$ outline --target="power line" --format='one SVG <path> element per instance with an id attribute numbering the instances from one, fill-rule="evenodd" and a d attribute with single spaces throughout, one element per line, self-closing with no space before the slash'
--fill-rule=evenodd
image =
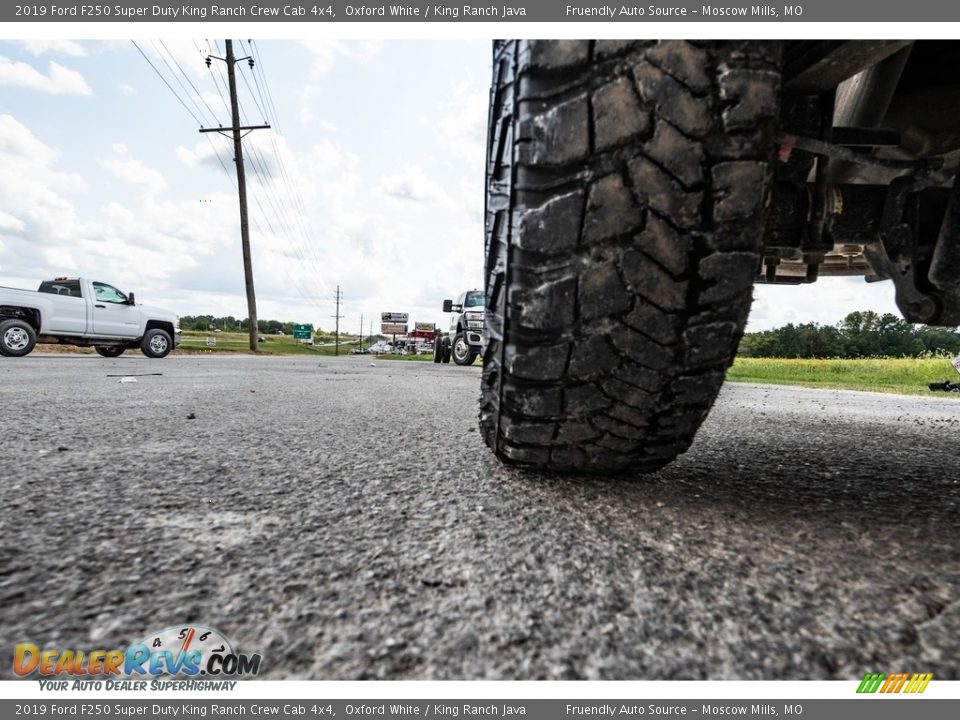
<path id="1" fill-rule="evenodd" d="M 180 97 L 174 89 L 136 42 L 137 41 L 130 40 L 158 76 L 164 83 L 185 109 L 197 123 L 199 127 L 203 127 L 203 122 L 197 118 L 197 117 Z"/>
<path id="2" fill-rule="evenodd" d="M 226 174 L 229 180 L 236 190 L 236 185 L 234 179 L 230 174 L 219 152 L 216 147 L 213 143 L 212 138 L 207 134 L 206 137 L 223 170 Z"/>
<path id="3" fill-rule="evenodd" d="M 175 57 L 170 51 L 162 40 L 159 40 L 160 44 L 168 54 L 189 84 L 194 91 L 194 92 L 207 109 L 214 121 L 217 122 L 217 118 L 215 114 L 194 84 L 187 73 L 183 69 Z"/>
<path id="4" fill-rule="evenodd" d="M 299 229 L 306 247 L 310 247 L 306 228 L 304 224 L 304 219 L 307 214 L 304 201 L 297 185 L 293 183 L 288 172 L 283 158 L 283 154 L 277 144 L 274 134 L 270 133 L 270 138 L 290 200 L 293 204 L 295 217 L 299 223 Z M 272 112 L 273 122 L 277 129 L 278 133 L 282 135 L 282 126 L 264 70 L 264 64 L 255 40 L 248 41 L 256 60 L 254 71 L 254 79 L 258 69 L 263 82 L 263 87 L 266 92 L 267 102 Z M 312 253 L 308 252 L 310 261 L 316 271 L 322 278 L 322 272 Z"/>
<path id="5" fill-rule="evenodd" d="M 263 204 L 256 200 L 259 210 L 277 238 L 283 237 L 292 251 L 305 266 L 309 266 L 321 277 L 323 277 L 315 260 L 301 252 L 299 244 L 294 240 L 296 233 L 286 217 L 291 214 L 289 209 L 284 207 L 283 194 L 277 192 L 272 183 L 273 173 L 256 144 L 251 144 L 251 166 L 271 209 L 275 214 L 278 225 L 283 232 L 279 233 L 274 229 Z M 304 299 L 317 301 L 319 298 L 303 290 L 302 284 L 285 273 L 293 286 Z M 242 100 L 238 98 L 240 113 L 245 122 L 249 122 Z M 305 238 L 302 218 L 293 213 L 295 220 L 299 220 L 300 232 Z M 272 145 L 276 148 L 275 139 L 270 135 Z M 282 157 L 277 155 L 278 162 L 282 163 Z M 221 77 L 224 72 L 218 67 Z"/>
<path id="6" fill-rule="evenodd" d="M 277 128 L 279 133 L 283 134 L 282 127 L 279 122 L 279 115 L 276 109 L 270 89 L 266 79 L 263 62 L 256 41 L 250 39 L 250 43 L 254 51 L 254 55 L 256 60 L 256 66 L 259 70 L 263 81 L 267 99 Z"/>
<path id="7" fill-rule="evenodd" d="M 257 76 L 257 71 L 254 69 L 252 73 L 254 80 L 262 104 L 265 109 L 267 104 L 264 98 Z M 252 56 L 254 55 L 252 48 L 252 41 L 248 39 L 248 48 L 247 52 Z M 259 63 L 259 58 L 257 60 Z"/>
<path id="8" fill-rule="evenodd" d="M 288 204 L 295 195 L 295 191 L 291 189 L 289 178 L 286 173 L 282 156 L 271 133 L 270 137 L 276 158 L 287 187 L 287 193 L 279 193 L 267 179 L 273 180 L 273 174 L 257 145 L 251 145 L 251 160 L 255 174 L 259 175 L 263 188 L 277 213 L 278 220 L 283 221 L 292 215 L 293 223 L 283 222 L 289 244 L 294 253 L 302 263 L 322 278 L 323 274 L 317 261 L 309 249 L 309 243 L 303 219 L 303 212 L 298 212 L 296 207 Z M 241 114 L 246 117 L 241 103 Z M 300 241 L 294 240 L 299 233 Z"/>
<path id="9" fill-rule="evenodd" d="M 274 232 L 276 236 L 285 238 L 289 247 L 304 266 L 321 278 L 324 274 L 309 241 L 305 223 L 306 209 L 298 187 L 294 184 L 287 170 L 283 155 L 273 133 L 268 133 L 281 177 L 276 177 L 257 144 L 251 144 L 251 167 L 264 193 L 265 198 L 275 215 L 282 233 Z M 264 106 L 272 107 L 275 122 L 279 128 L 279 120 L 258 49 L 253 41 L 249 41 L 255 57 L 253 73 L 258 92 L 262 84 L 256 80 L 258 70 L 267 96 L 263 106 L 256 103 L 252 89 L 244 76 L 248 91 L 260 111 L 264 113 Z M 298 280 L 292 283 L 302 297 L 309 299 L 310 294 L 303 291 Z M 271 226 L 265 207 L 257 201 L 257 205 L 267 222 Z M 241 99 L 239 103 L 241 116 L 248 117 Z M 219 53 L 219 43 L 215 40 L 214 45 Z M 223 72 L 218 66 L 218 71 L 222 80 Z M 281 185 L 286 191 L 280 191 Z"/>
<path id="10" fill-rule="evenodd" d="M 240 73 L 240 75 L 243 79 L 246 86 L 254 103 L 260 111 L 265 123 L 266 123 L 267 119 L 267 113 L 264 111 L 253 92 L 245 73 Z"/>
<path id="11" fill-rule="evenodd" d="M 172 68 L 170 64 L 163 55 L 157 48 L 156 43 L 151 41 L 154 50 L 158 56 L 170 72 L 173 77 L 179 84 L 185 95 L 197 111 L 198 114 L 202 116 L 203 112 L 184 85 L 176 71 Z M 216 123 L 216 118 L 214 115 L 214 123 Z M 205 123 L 201 123 L 202 127 Z"/>
<path id="12" fill-rule="evenodd" d="M 213 70 L 212 64 L 208 69 L 210 75 L 214 82 L 214 85 L 219 95 L 225 110 L 229 113 L 230 109 L 229 103 L 226 100 L 222 91 L 216 75 Z M 209 55 L 209 41 L 206 41 L 208 46 L 208 52 L 204 53 L 202 49 L 197 44 L 194 40 L 194 45 L 199 53 Z M 221 69 L 218 64 L 218 69 Z"/>

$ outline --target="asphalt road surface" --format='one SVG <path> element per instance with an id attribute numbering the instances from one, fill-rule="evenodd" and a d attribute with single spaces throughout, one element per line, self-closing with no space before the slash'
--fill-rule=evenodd
<path id="1" fill-rule="evenodd" d="M 482 444 L 476 421 L 480 369 L 364 358 L 276 358 L 189 356 L 152 361 L 131 353 L 130 357 L 44 356 L 0 360 L 0 675 L 10 677 L 13 644 L 30 641 L 49 648 L 114 649 L 141 640 L 149 631 L 189 622 L 220 628 L 240 650 L 262 653 L 266 678 L 516 679 L 861 678 L 868 671 L 934 672 L 937 679 L 960 678 L 960 402 L 951 398 L 920 398 L 728 384 L 690 452 L 656 475 L 618 480 L 533 474 L 502 468 Z M 117 375 L 142 373 L 135 383 L 120 383 Z"/>

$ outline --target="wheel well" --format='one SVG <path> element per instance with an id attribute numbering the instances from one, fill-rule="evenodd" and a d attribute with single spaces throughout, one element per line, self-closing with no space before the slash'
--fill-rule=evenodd
<path id="1" fill-rule="evenodd" d="M 160 329 L 166 331 L 173 340 L 174 336 L 174 331 L 173 324 L 169 322 L 151 320 L 147 322 L 144 333 L 152 329 Z"/>
<path id="2" fill-rule="evenodd" d="M 31 325 L 35 332 L 39 333 L 41 325 L 41 318 L 39 310 L 31 308 L 27 308 L 16 306 L 0 306 L 0 321 L 7 319 L 22 319 Z"/>

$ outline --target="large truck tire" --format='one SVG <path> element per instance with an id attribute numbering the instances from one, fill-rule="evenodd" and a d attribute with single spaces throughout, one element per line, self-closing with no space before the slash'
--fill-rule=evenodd
<path id="1" fill-rule="evenodd" d="M 486 218 L 486 333 L 480 422 L 485 441 L 503 462 L 556 471 L 634 473 L 655 471 L 686 450 L 713 403 L 742 336 L 759 261 L 771 181 L 780 88 L 780 46 L 779 42 L 723 41 L 701 43 L 606 41 L 495 41 L 488 142 Z"/>

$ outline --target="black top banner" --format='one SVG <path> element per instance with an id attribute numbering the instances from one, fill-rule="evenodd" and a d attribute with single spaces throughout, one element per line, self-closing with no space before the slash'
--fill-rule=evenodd
<path id="1" fill-rule="evenodd" d="M 685 0 L 625 4 L 599 1 L 566 3 L 562 0 L 497 0 L 487 3 L 424 2 L 417 0 L 355 4 L 341 0 L 320 0 L 316 2 L 291 2 L 287 0 L 194 0 L 190 2 L 153 2 L 142 0 L 95 4 L 65 0 L 4 3 L 0 7 L 0 22 L 278 22 L 309 23 L 370 22 L 602 22 L 629 23 L 672 22 L 943 22 L 960 20 L 960 4 L 952 0 L 841 0 L 805 0 L 796 4 L 732 2 L 692 2 Z"/>

